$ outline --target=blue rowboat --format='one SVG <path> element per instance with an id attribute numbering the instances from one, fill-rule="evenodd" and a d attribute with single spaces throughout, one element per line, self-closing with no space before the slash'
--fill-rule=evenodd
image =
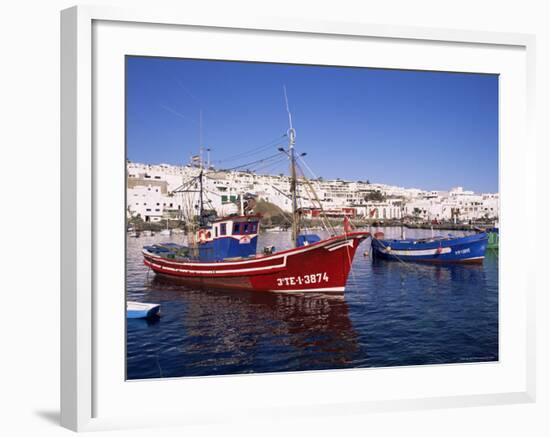
<path id="1" fill-rule="evenodd" d="M 371 242 L 373 257 L 385 259 L 389 260 L 440 263 L 480 263 L 483 261 L 488 243 L 488 237 L 486 233 L 479 233 L 464 237 L 452 237 L 454 236 L 417 239 L 406 239 L 402 240 L 392 239 L 384 239 L 383 233 L 379 232 L 374 235 Z"/>
<path id="2" fill-rule="evenodd" d="M 160 304 L 146 303 L 135 302 L 127 301 L 127 319 L 138 318 L 150 318 L 154 317 L 158 315 L 160 311 Z"/>

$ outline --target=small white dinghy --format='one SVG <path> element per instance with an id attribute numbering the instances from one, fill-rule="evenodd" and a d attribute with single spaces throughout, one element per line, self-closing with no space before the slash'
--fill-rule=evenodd
<path id="1" fill-rule="evenodd" d="M 160 312 L 160 304 L 146 303 L 127 301 L 127 319 L 136 318 L 151 318 L 157 316 Z"/>

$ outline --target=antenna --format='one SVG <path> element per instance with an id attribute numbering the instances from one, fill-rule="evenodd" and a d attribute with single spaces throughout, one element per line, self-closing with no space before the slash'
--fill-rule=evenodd
<path id="1" fill-rule="evenodd" d="M 202 109 L 199 109 L 199 146 L 203 147 L 202 146 Z"/>
<path id="2" fill-rule="evenodd" d="M 212 149 L 210 148 L 206 148 L 207 154 L 207 170 L 211 169 L 210 168 L 211 163 L 210 158 L 210 153 Z"/>
<path id="3" fill-rule="evenodd" d="M 286 110 L 288 115 L 289 123 L 289 128 L 288 132 L 289 140 L 289 147 L 292 148 L 294 147 L 296 133 L 293 127 L 292 121 L 292 117 L 289 106 L 286 87 L 287 86 L 283 85 L 284 96 L 285 100 Z"/>
<path id="4" fill-rule="evenodd" d="M 200 165 L 201 170 L 203 167 L 203 153 L 202 134 L 202 109 L 199 109 L 199 147 Z"/>
<path id="5" fill-rule="evenodd" d="M 296 166 L 296 157 L 294 149 L 295 138 L 296 136 L 292 123 L 292 118 L 288 102 L 288 99 L 286 90 L 286 86 L 283 86 L 286 108 L 289 120 L 289 128 L 288 132 L 289 144 L 290 170 L 291 175 L 290 188 L 292 203 L 292 243 L 293 247 L 297 247 L 297 240 L 300 230 L 299 215 L 297 203 L 297 198 L 296 187 L 297 183 Z"/>

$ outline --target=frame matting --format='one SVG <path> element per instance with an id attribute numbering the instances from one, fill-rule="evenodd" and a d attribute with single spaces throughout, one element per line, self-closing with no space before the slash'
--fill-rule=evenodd
<path id="1" fill-rule="evenodd" d="M 534 93 L 534 39 L 531 35 L 329 22 L 297 21 L 270 18 L 228 20 L 222 17 L 194 15 L 188 11 L 128 10 L 105 7 L 78 6 L 62 11 L 61 18 L 61 267 L 61 425 L 77 431 L 142 426 L 199 424 L 250 419 L 251 410 L 256 418 L 359 413 L 378 411 L 532 402 L 535 396 L 534 273 L 526 260 L 517 259 L 518 248 L 533 244 L 506 231 L 527 218 L 514 211 L 521 209 L 517 202 L 535 203 L 535 148 L 532 128 Z M 500 361 L 495 363 L 333 371 L 174 379 L 136 382 L 126 381 L 120 371 L 124 354 L 124 289 L 120 287 L 120 249 L 110 250 L 108 243 L 117 246 L 124 217 L 106 217 L 103 211 L 119 210 L 120 194 L 111 187 L 122 186 L 124 142 L 120 141 L 124 118 L 121 68 L 126 54 L 305 63 L 500 73 L 500 173 L 502 246 L 500 272 Z M 155 406 L 141 407 L 135 400 L 155 393 Z"/>

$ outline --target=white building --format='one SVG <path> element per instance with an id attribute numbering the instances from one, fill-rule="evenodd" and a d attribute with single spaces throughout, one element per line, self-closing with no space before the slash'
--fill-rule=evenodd
<path id="1" fill-rule="evenodd" d="M 309 184 L 299 183 L 297 192 L 300 205 L 305 208 L 331 210 L 355 208 L 355 216 L 380 219 L 400 219 L 401 215 L 418 217 L 424 220 L 452 220 L 462 222 L 484 218 L 498 218 L 499 208 L 499 193 L 477 194 L 459 187 L 446 191 L 431 191 L 358 181 L 332 180 L 309 180 Z M 154 222 L 166 218 L 179 218 L 199 208 L 198 183 L 199 168 L 191 166 L 155 165 L 127 163 L 127 208 L 129 217 L 138 214 L 146 221 Z M 285 211 L 291 211 L 289 176 L 279 175 L 265 175 L 242 171 L 211 170 L 204 170 L 203 185 L 205 207 L 215 209 L 219 216 L 238 211 L 241 196 L 250 193 L 278 206 Z M 374 192 L 379 193 L 377 201 L 372 201 Z"/>
<path id="2" fill-rule="evenodd" d="M 405 215 L 417 217 L 427 220 L 466 222 L 482 219 L 497 219 L 499 215 L 499 197 L 498 193 L 484 194 L 477 194 L 472 191 L 467 191 L 460 187 L 456 187 L 447 192 L 439 191 L 435 191 L 419 194 L 414 198 L 407 200 L 405 207 Z"/>

